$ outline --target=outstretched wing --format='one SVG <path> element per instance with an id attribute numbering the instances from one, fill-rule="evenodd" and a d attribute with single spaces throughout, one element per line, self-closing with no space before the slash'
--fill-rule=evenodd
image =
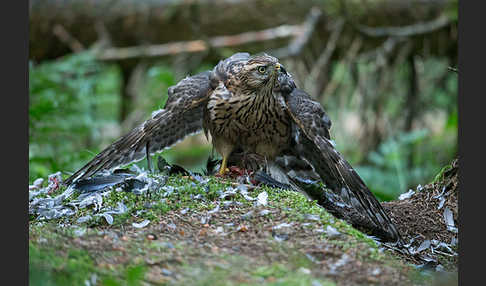
<path id="1" fill-rule="evenodd" d="M 346 202 L 354 207 L 358 212 L 367 217 L 378 227 L 381 228 L 390 240 L 401 241 L 401 238 L 396 228 L 380 204 L 357 173 L 335 148 L 334 143 L 330 140 L 329 131 L 330 123 L 328 118 L 319 102 L 314 101 L 302 90 L 295 88 L 290 92 L 284 94 L 287 110 L 295 123 L 292 128 L 294 144 L 294 152 L 298 154 L 309 162 L 325 184 L 329 188 Z"/>
<path id="2" fill-rule="evenodd" d="M 153 154 L 173 145 L 188 135 L 201 131 L 202 129 L 203 112 L 210 88 L 210 77 L 211 71 L 206 71 L 190 77 L 187 77 L 168 89 L 168 97 L 165 108 L 152 113 L 152 117 L 110 145 L 102 151 L 83 167 L 77 171 L 66 180 L 64 184 L 69 185 L 75 181 L 88 177 L 102 170 L 109 170 L 133 162 L 141 160 L 145 157 L 147 153 Z"/>
<path id="3" fill-rule="evenodd" d="M 103 150 L 98 155 L 66 180 L 64 184 L 68 185 L 76 181 L 90 176 L 101 170 L 109 170 L 133 162 L 141 160 L 148 154 L 153 154 L 173 145 L 188 135 L 202 131 L 205 109 L 209 93 L 222 81 L 224 82 L 251 56 L 247 53 L 237 53 L 219 62 L 212 71 L 206 71 L 182 80 L 176 85 L 168 88 L 168 98 L 164 109 L 153 112 L 152 117 Z"/>

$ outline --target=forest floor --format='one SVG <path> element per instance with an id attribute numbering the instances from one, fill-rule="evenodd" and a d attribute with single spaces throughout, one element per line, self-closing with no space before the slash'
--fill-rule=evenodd
<path id="1" fill-rule="evenodd" d="M 419 267 L 416 262 L 382 245 L 343 221 L 335 218 L 314 202 L 307 200 L 301 193 L 262 186 L 253 186 L 215 177 L 174 175 L 170 176 L 150 175 L 161 184 L 146 193 L 128 192 L 116 187 L 88 196 L 76 192 L 61 201 L 66 209 L 51 217 L 53 213 L 31 212 L 29 224 L 29 285 L 313 285 L 457 285 L 457 258 L 440 258 L 442 269 L 438 271 Z M 408 239 L 416 233 L 415 238 L 422 246 L 426 240 L 448 240 L 452 237 L 441 229 L 433 229 L 430 235 L 415 220 L 407 222 L 415 228 L 408 232 L 403 227 L 407 217 L 416 213 L 424 221 L 427 208 L 411 209 L 407 202 L 421 200 L 423 196 L 437 196 L 436 192 L 444 191 L 440 181 L 426 186 L 404 200 L 383 204 L 387 210 L 399 208 L 405 213 L 392 217 L 399 226 L 401 233 Z M 29 208 L 34 209 L 33 201 L 58 197 L 66 191 L 64 186 L 30 199 Z M 451 195 L 444 203 L 437 213 L 440 217 L 445 207 L 457 209 L 457 194 L 455 194 L 456 206 L 451 205 Z M 422 247 L 430 256 L 437 255 L 433 247 Z"/>

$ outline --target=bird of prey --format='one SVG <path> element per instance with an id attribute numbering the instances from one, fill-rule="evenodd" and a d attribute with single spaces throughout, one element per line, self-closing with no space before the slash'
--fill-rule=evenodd
<path id="1" fill-rule="evenodd" d="M 231 154 L 241 150 L 245 154 L 255 154 L 270 162 L 281 160 L 285 156 L 291 156 L 307 168 L 340 198 L 351 205 L 383 232 L 388 240 L 401 241 L 400 235 L 392 222 L 380 204 L 356 172 L 334 147 L 329 134 L 331 122 L 319 102 L 312 100 L 310 96 L 297 87 L 291 76 L 275 57 L 266 54 L 251 56 L 247 53 L 237 53 L 221 61 L 211 70 L 187 77 L 168 89 L 168 99 L 164 109 L 153 112 L 152 117 L 109 146 L 65 181 L 67 185 L 92 175 L 101 170 L 109 170 L 142 159 L 171 146 L 188 135 L 202 131 L 211 135 L 213 147 L 223 157 L 219 172 L 224 175 Z"/>

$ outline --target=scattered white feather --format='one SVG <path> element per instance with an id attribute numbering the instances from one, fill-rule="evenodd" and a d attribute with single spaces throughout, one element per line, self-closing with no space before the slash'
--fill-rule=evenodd
<path id="1" fill-rule="evenodd" d="M 268 195 L 266 191 L 264 191 L 260 193 L 257 197 L 257 206 L 263 205 L 261 206 L 266 206 L 268 202 Z"/>
<path id="2" fill-rule="evenodd" d="M 401 200 L 403 200 L 411 198 L 413 194 L 416 194 L 414 193 L 416 192 L 411 189 L 409 189 L 409 191 L 405 193 L 403 193 L 400 195 L 398 199 Z"/>
<path id="3" fill-rule="evenodd" d="M 132 223 L 132 226 L 136 228 L 142 228 L 146 226 L 150 223 L 150 220 L 145 220 L 140 223 Z"/>

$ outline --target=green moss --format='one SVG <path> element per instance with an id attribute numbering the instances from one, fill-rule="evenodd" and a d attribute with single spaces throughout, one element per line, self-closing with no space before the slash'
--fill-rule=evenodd
<path id="1" fill-rule="evenodd" d="M 271 240 L 268 242 L 273 252 L 284 258 L 281 262 L 267 264 L 263 261 L 252 261 L 245 257 L 224 255 L 201 259 L 199 249 L 192 249 L 186 244 L 174 241 L 173 246 L 168 246 L 166 242 L 143 239 L 134 239 L 124 246 L 130 259 L 130 265 L 111 264 L 107 273 L 105 268 L 96 267 L 92 258 L 83 250 L 72 248 L 72 240 L 77 237 L 73 228 L 59 228 L 58 223 L 72 223 L 80 216 L 94 213 L 91 208 L 79 210 L 75 216 L 46 222 L 31 221 L 29 234 L 31 240 L 32 256 L 30 260 L 32 275 L 36 281 L 47 281 L 48 284 L 32 284 L 36 285 L 60 285 L 66 281 L 83 284 L 95 272 L 102 285 L 135 285 L 143 279 L 146 269 L 139 265 L 145 265 L 146 257 L 166 261 L 173 251 L 183 252 L 191 261 L 183 260 L 179 266 L 186 270 L 181 281 L 175 281 L 176 285 L 185 285 L 190 282 L 194 285 L 310 285 L 316 280 L 322 285 L 335 285 L 327 280 L 319 280 L 320 275 L 312 271 L 315 265 L 299 250 Z M 81 239 L 97 234 L 98 227 L 116 229 L 123 225 L 147 219 L 155 221 L 161 218 L 169 211 L 187 208 L 197 212 L 213 209 L 218 203 L 220 192 L 233 185 L 218 178 L 206 178 L 208 183 L 200 183 L 188 177 L 178 175 L 167 178 L 166 187 L 175 187 L 174 191 L 168 195 L 163 189 L 150 190 L 150 194 L 136 195 L 132 193 L 113 191 L 103 198 L 103 207 L 117 207 L 118 202 L 122 202 L 129 208 L 125 214 L 113 215 L 114 221 L 113 225 L 108 225 L 103 217 L 96 217 L 88 223 L 84 225 L 86 232 Z M 289 221 L 300 223 L 307 221 L 306 215 L 310 214 L 319 216 L 321 224 L 332 226 L 345 235 L 332 239 L 323 234 L 322 239 L 327 243 L 336 245 L 344 252 L 354 249 L 361 260 L 391 265 L 397 261 L 392 255 L 379 251 L 374 241 L 342 220 L 336 219 L 314 201 L 310 201 L 301 193 L 267 187 L 260 187 L 249 192 L 254 197 L 263 190 L 269 194 L 267 208 L 279 209 Z M 110 261 L 117 257 L 118 253 L 109 248 L 103 251 L 102 261 Z M 231 199 L 241 202 L 246 209 L 254 204 L 238 194 Z M 76 198 L 79 194 L 74 194 L 71 200 Z M 200 200 L 194 200 L 194 196 L 199 196 Z M 50 261 L 45 266 L 43 261 Z M 189 257 L 196 257 L 195 261 Z M 211 262 L 208 266 L 205 261 Z"/>
<path id="2" fill-rule="evenodd" d="M 92 260 L 88 253 L 82 250 L 76 249 L 70 249 L 63 253 L 53 248 L 40 248 L 30 241 L 29 246 L 29 285 L 83 285 L 85 280 L 90 278 L 90 275 L 97 272 Z"/>
<path id="3" fill-rule="evenodd" d="M 444 179 L 444 173 L 453 168 L 451 164 L 448 164 L 441 168 L 441 169 L 438 173 L 434 178 L 433 183 L 436 183 Z"/>
<path id="4" fill-rule="evenodd" d="M 322 223 L 326 225 L 330 225 L 337 229 L 339 232 L 347 234 L 357 241 L 367 243 L 370 247 L 377 248 L 376 242 L 365 234 L 354 228 L 346 222 L 331 215 L 323 208 L 317 204 L 317 201 L 309 201 L 304 195 L 297 192 L 286 190 L 278 190 L 267 188 L 269 196 L 269 201 L 271 201 L 274 206 L 285 210 L 290 220 L 299 221 L 304 221 L 307 214 L 319 215 Z"/>
<path id="5" fill-rule="evenodd" d="M 112 227 L 118 226 L 145 219 L 153 221 L 163 216 L 170 211 L 186 208 L 196 211 L 209 210 L 216 206 L 215 202 L 219 197 L 220 192 L 231 186 L 231 183 L 212 177 L 207 177 L 207 183 L 202 184 L 183 175 L 168 176 L 165 186 L 175 188 L 171 194 L 167 195 L 165 191 L 160 189 L 150 190 L 150 194 L 138 195 L 128 192 L 111 191 L 103 200 L 103 207 L 117 208 L 118 202 L 123 202 L 129 210 L 123 214 L 113 215 L 114 221 Z M 376 248 L 376 243 L 371 239 L 345 222 L 332 216 L 323 208 L 318 205 L 316 201 L 310 201 L 303 195 L 297 192 L 262 186 L 256 192 L 266 191 L 269 195 L 268 199 L 270 208 L 279 208 L 283 210 L 291 221 L 301 222 L 305 221 L 308 214 L 318 215 L 322 224 L 331 225 L 339 231 L 348 235 L 360 242 L 366 243 L 370 246 Z M 74 216 L 57 220 L 64 223 L 73 223 L 80 217 L 92 213 L 92 209 L 89 207 L 85 209 L 79 209 Z M 84 224 L 91 227 L 103 225 L 109 226 L 103 217 L 98 216 Z M 238 194 L 232 199 L 241 202 L 245 207 L 254 204 Z M 74 194 L 68 201 L 77 198 L 78 194 Z M 66 189 L 62 187 L 55 192 L 62 192 Z M 201 200 L 194 200 L 194 196 L 199 196 Z M 154 177 L 159 175 L 150 175 Z"/>
<path id="6" fill-rule="evenodd" d="M 185 285 L 190 281 L 191 285 L 199 286 L 208 285 L 282 285 L 312 285 L 317 282 L 324 286 L 336 285 L 331 281 L 318 278 L 307 268 L 300 266 L 301 260 L 295 260 L 289 259 L 285 264 L 276 262 L 266 265 L 256 264 L 246 258 L 238 256 L 221 256 L 218 260 L 223 261 L 219 264 L 207 266 L 203 264 L 191 265 L 186 265 L 187 276 L 185 274 L 186 280 L 179 281 L 176 285 Z"/>
<path id="7" fill-rule="evenodd" d="M 140 263 L 134 264 L 113 266 L 107 271 L 97 266 L 94 260 L 88 252 L 83 249 L 77 248 L 68 244 L 68 240 L 72 238 L 72 233 L 68 230 L 57 231 L 52 229 L 52 224 L 41 228 L 37 227 L 31 231 L 34 237 L 40 237 L 41 232 L 42 234 L 40 241 L 45 241 L 48 243 L 40 243 L 33 239 L 29 242 L 29 285 L 85 285 L 85 281 L 91 279 L 94 275 L 97 281 L 101 281 L 101 285 L 140 285 L 144 278 L 147 268 Z M 109 253 L 104 253 L 104 255 L 109 255 Z"/>

